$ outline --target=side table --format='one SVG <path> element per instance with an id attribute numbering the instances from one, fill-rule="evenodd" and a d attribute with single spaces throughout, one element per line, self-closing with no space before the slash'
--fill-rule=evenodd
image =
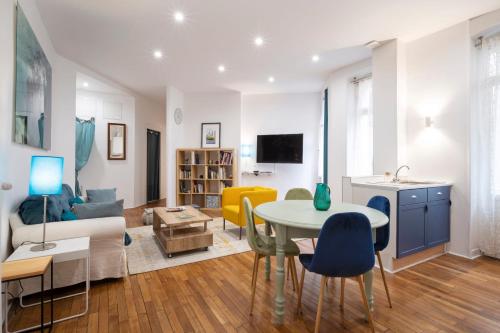
<path id="1" fill-rule="evenodd" d="M 25 259 L 36 258 L 44 256 L 52 256 L 54 263 L 64 262 L 68 261 L 84 259 L 85 261 L 86 273 L 86 282 L 85 291 L 72 294 L 56 298 L 54 298 L 54 301 L 81 295 L 85 295 L 85 309 L 83 312 L 65 317 L 56 319 L 52 322 L 56 323 L 85 315 L 88 311 L 89 303 L 90 275 L 90 237 L 81 237 L 52 241 L 50 242 L 56 244 L 56 247 L 48 250 L 37 252 L 32 252 L 30 249 L 34 244 L 27 244 L 19 246 L 7 259 L 6 262 L 8 262 Z M 27 305 L 23 303 L 23 292 L 19 297 L 19 303 L 22 308 L 39 305 L 40 303 L 38 302 Z"/>
<path id="2" fill-rule="evenodd" d="M 54 300 L 53 295 L 53 256 L 39 256 L 41 257 L 9 261 L 2 263 L 2 267 L 1 282 L 7 284 L 4 295 L 5 304 L 7 304 L 8 286 L 9 282 L 36 277 L 40 277 L 41 282 L 40 301 L 41 316 L 40 325 L 18 330 L 11 333 L 30 331 L 34 329 L 39 329 L 42 333 L 45 326 L 52 328 L 54 323 L 53 314 L 53 304 Z M 46 325 L 44 319 L 44 276 L 47 271 L 50 265 L 50 286 L 51 290 L 50 294 L 51 314 L 50 324 Z M 5 324 L 6 332 L 10 333 L 8 329 L 8 307 L 5 305 Z"/>

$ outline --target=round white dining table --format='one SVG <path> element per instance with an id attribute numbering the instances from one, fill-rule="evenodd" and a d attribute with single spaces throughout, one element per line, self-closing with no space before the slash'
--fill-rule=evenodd
<path id="1" fill-rule="evenodd" d="M 365 206 L 346 203 L 332 204 L 329 210 L 325 211 L 319 211 L 314 208 L 312 200 L 285 200 L 265 203 L 258 206 L 254 209 L 254 214 L 263 219 L 266 223 L 266 234 L 271 234 L 271 225 L 274 230 L 276 235 L 276 276 L 275 309 L 274 320 L 275 324 L 282 324 L 283 322 L 285 307 L 284 288 L 285 276 L 285 256 L 284 247 L 287 241 L 293 238 L 317 238 L 324 223 L 330 216 L 338 213 L 355 212 L 364 214 L 370 222 L 372 229 L 373 239 L 375 242 L 375 229 L 382 226 L 386 225 L 389 221 L 388 217 L 383 213 L 379 211 Z M 365 289 L 370 306 L 373 310 L 373 295 L 372 291 L 373 273 L 371 270 L 364 275 Z M 270 260 L 268 256 L 266 259 L 266 278 L 269 279 L 270 275 Z"/>

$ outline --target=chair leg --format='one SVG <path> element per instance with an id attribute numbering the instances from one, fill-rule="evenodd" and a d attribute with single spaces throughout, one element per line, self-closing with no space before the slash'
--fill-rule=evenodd
<path id="1" fill-rule="evenodd" d="M 360 289 L 361 297 L 365 307 L 366 312 L 370 327 L 372 332 L 376 332 L 375 331 L 372 318 L 371 311 L 370 311 L 366 295 L 363 282 L 361 276 L 361 275 L 356 277 Z"/>
<path id="2" fill-rule="evenodd" d="M 313 248 L 314 252 L 316 249 L 315 239 L 313 238 L 311 239 Z"/>
<path id="3" fill-rule="evenodd" d="M 380 269 L 386 293 L 388 302 L 389 303 L 389 307 L 392 308 L 392 304 L 391 301 L 388 286 L 386 280 L 385 274 L 381 258 L 380 252 L 376 250 L 376 254 L 377 256 Z"/>
<path id="4" fill-rule="evenodd" d="M 320 290 L 320 292 L 318 304 L 316 317 L 315 330 L 314 332 L 317 333 L 319 332 L 321 316 L 323 301 L 325 285 L 326 285 L 327 278 L 326 276 L 322 276 L 320 284 L 321 285 Z"/>
<path id="5" fill-rule="evenodd" d="M 253 313 L 253 309 L 255 296 L 256 287 L 258 276 L 258 270 L 260 255 L 257 253 L 255 253 L 254 266 L 253 270 L 252 285 L 251 298 L 250 311 L 250 315 L 254 314 Z"/>
<path id="6" fill-rule="evenodd" d="M 298 284 L 298 280 L 296 267 L 295 260 L 293 256 L 292 256 L 288 259 L 290 263 L 290 269 L 292 277 L 293 287 L 293 291 L 298 292 L 299 288 Z"/>
<path id="7" fill-rule="evenodd" d="M 226 222 L 224 218 L 223 219 L 223 230 L 227 229 L 226 228 L 226 223 L 224 222 Z"/>
<path id="8" fill-rule="evenodd" d="M 340 307 L 343 311 L 344 305 L 344 300 L 345 284 L 345 277 L 341 277 L 341 286 L 340 303 Z"/>
<path id="9" fill-rule="evenodd" d="M 299 313 L 301 308 L 301 301 L 303 288 L 304 282 L 305 273 L 305 269 L 306 268 L 302 267 L 301 277 L 300 282 L 298 294 L 297 311 L 297 313 Z"/>
<path id="10" fill-rule="evenodd" d="M 239 234 L 239 240 L 243 239 L 242 238 L 242 227 L 240 227 Z"/>

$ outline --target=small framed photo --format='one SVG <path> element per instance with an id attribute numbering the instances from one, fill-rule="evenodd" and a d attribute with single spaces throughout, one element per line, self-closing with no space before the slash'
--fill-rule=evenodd
<path id="1" fill-rule="evenodd" d="M 201 128 L 201 148 L 220 148 L 221 123 L 202 123 Z"/>
<path id="2" fill-rule="evenodd" d="M 126 124 L 114 123 L 108 123 L 108 160 L 126 160 Z"/>

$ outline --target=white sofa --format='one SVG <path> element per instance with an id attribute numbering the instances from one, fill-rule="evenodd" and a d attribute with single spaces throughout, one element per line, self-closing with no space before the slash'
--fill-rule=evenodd
<path id="1" fill-rule="evenodd" d="M 46 241 L 89 236 L 90 240 L 90 280 L 99 280 L 107 278 L 119 278 L 127 275 L 126 256 L 124 245 L 124 236 L 126 224 L 124 217 L 108 217 L 102 218 L 46 223 Z M 76 284 L 85 281 L 84 260 L 59 263 L 54 265 L 54 287 L 57 288 Z M 25 225 L 17 212 L 10 215 L 10 224 L 12 231 L 12 244 L 15 249 L 23 243 L 42 241 L 42 234 L 43 224 Z M 37 291 L 38 284 L 28 281 L 23 284 L 24 294 L 29 294 Z"/>

